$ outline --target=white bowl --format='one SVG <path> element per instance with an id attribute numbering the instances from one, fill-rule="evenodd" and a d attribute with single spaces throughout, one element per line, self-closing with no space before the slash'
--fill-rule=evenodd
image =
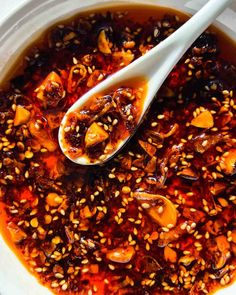
<path id="1" fill-rule="evenodd" d="M 74 0 L 42 0 L 38 1 L 32 0 L 26 0 L 22 6 L 18 5 L 9 16 L 0 20 L 0 81 L 2 80 L 15 61 L 21 51 L 35 39 L 42 32 L 52 24 L 68 17 L 81 11 L 90 10 L 100 7 L 105 7 L 114 6 L 114 2 L 110 0 L 88 0 L 84 1 Z M 16 257 L 14 253 L 9 248 L 0 235 L 0 295 L 45 295 L 52 294 L 52 292 L 40 284 L 34 276 L 29 273 Z M 145 5 L 159 5 L 172 7 L 186 12 L 193 13 L 203 5 L 206 1 L 202 0 L 145 0 Z M 232 6 L 225 11 L 218 19 L 215 24 L 222 29 L 229 35 L 236 40 L 236 0 L 234 0 Z M 220 290 L 215 294 L 220 295 L 229 295 L 236 294 L 236 282 L 229 287 Z M 144 0 L 118 0 L 115 5 L 134 4 L 144 4 Z"/>

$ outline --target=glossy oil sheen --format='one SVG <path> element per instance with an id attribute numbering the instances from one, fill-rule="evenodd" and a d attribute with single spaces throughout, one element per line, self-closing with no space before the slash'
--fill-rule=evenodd
<path id="1" fill-rule="evenodd" d="M 222 33 L 219 33 L 218 29 L 213 28 L 217 33 L 218 38 L 220 41 L 220 43 L 222 51 L 222 56 L 226 59 L 231 61 L 236 59 L 235 55 L 234 53 L 236 49 L 234 41 L 230 41 L 226 35 Z M 151 15 L 157 15 L 158 17 L 166 13 L 166 9 L 161 9 L 155 8 L 155 14 L 153 13 L 154 9 L 153 8 L 149 10 L 145 10 L 145 13 L 143 13 L 144 9 L 143 7 L 139 7 L 133 10 L 133 8 L 127 7 L 127 9 L 131 11 L 132 10 L 133 15 L 139 19 L 144 20 L 142 19 Z M 3 222 L 2 229 L 2 233 L 5 238 L 7 242 L 16 253 L 18 255 L 19 255 L 12 244 L 6 231 L 5 232 L 4 224 L 5 216 L 0 220 Z M 43 43 L 43 41 L 45 37 L 41 37 L 35 44 Z M 182 18 L 184 19 L 187 17 L 178 12 L 177 14 Z M 170 13 L 176 13 L 175 11 L 168 9 L 169 14 Z M 13 72 L 12 71 L 9 77 L 12 76 Z M 21 63 L 19 58 L 18 65 L 19 63 L 23 64 Z M 27 48 L 27 52 L 29 51 Z"/>

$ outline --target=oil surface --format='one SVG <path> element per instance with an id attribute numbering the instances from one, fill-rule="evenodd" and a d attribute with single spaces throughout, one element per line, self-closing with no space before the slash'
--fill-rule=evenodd
<path id="1" fill-rule="evenodd" d="M 46 284 L 56 293 L 79 294 L 121 294 L 144 294 L 201 294 L 210 292 L 233 281 L 236 249 L 235 214 L 235 88 L 235 68 L 227 63 L 235 60 L 235 43 L 214 28 L 210 29 L 217 33 L 218 47 L 214 34 L 203 34 L 174 69 L 158 94 L 150 112 L 137 134 L 123 152 L 105 166 L 88 169 L 74 165 L 63 157 L 56 140 L 60 119 L 68 108 L 84 93 L 99 82 L 99 75 L 107 76 L 123 67 L 158 43 L 179 26 L 188 17 L 180 13 L 169 9 L 134 7 L 119 7 L 121 18 L 114 19 L 111 13 L 83 16 L 78 39 L 73 35 L 77 33 L 77 16 L 65 22 L 63 26 L 53 26 L 23 53 L 18 63 L 22 65 L 25 53 L 29 58 L 24 63 L 25 71 L 19 69 L 10 89 L 1 95 L 6 99 L 1 101 L 1 162 L 0 229 L 7 243 L 25 264 L 39 279 L 41 283 Z M 54 84 L 55 88 L 37 97 L 38 90 L 47 75 L 55 70 L 61 79 L 62 90 L 57 91 L 58 81 Z M 86 75 L 79 85 L 75 84 L 82 74 L 79 70 L 68 86 L 69 74 L 75 69 L 86 69 Z M 95 43 L 102 30 L 106 35 L 105 54 Z M 110 28 L 113 22 L 122 27 L 122 39 L 116 38 Z M 139 37 L 140 29 L 143 25 L 144 33 Z M 16 117 L 17 107 L 21 116 Z M 88 31 L 93 33 L 88 40 Z M 93 19 L 97 25 L 93 27 Z"/>

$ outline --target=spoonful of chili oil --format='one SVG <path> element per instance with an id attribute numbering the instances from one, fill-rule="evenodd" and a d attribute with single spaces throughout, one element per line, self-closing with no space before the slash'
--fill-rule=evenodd
<path id="1" fill-rule="evenodd" d="M 126 67 L 112 75 L 89 91 L 77 100 L 69 109 L 63 118 L 59 131 L 59 143 L 63 152 L 69 159 L 78 164 L 85 165 L 101 164 L 112 158 L 127 142 L 136 131 L 149 107 L 155 95 L 173 68 L 187 50 L 200 35 L 230 3 L 232 0 L 211 0 L 184 24 L 167 38 L 152 49 L 143 56 L 137 59 Z M 99 45 L 105 49 L 110 50 L 107 44 L 104 31 L 99 37 Z"/>

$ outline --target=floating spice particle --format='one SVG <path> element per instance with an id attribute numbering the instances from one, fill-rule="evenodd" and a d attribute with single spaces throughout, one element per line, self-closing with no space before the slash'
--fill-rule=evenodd
<path id="1" fill-rule="evenodd" d="M 25 156 L 27 159 L 31 159 L 34 155 L 32 151 L 27 151 L 25 152 Z"/>
<path id="2" fill-rule="evenodd" d="M 111 270 L 115 270 L 115 266 L 110 264 L 108 264 L 109 269 Z"/>
<path id="3" fill-rule="evenodd" d="M 204 140 L 202 143 L 202 147 L 203 145 L 204 147 L 208 144 L 208 140 Z"/>
<path id="4" fill-rule="evenodd" d="M 118 120 L 116 119 L 114 119 L 112 123 L 113 127 L 114 126 L 118 124 Z"/>
<path id="5" fill-rule="evenodd" d="M 22 106 L 21 105 L 17 105 L 15 110 L 14 125 L 14 126 L 18 126 L 24 124 L 28 122 L 30 118 L 30 111 L 29 111 Z"/>
<path id="6" fill-rule="evenodd" d="M 141 140 L 138 141 L 140 145 L 145 151 L 145 153 L 146 151 L 148 155 L 152 157 L 155 155 L 156 151 L 156 147 L 155 147 L 149 143 Z"/>
<path id="7" fill-rule="evenodd" d="M 56 282 L 52 282 L 51 285 L 52 288 L 58 288 L 59 286 L 60 285 Z"/>
<path id="8" fill-rule="evenodd" d="M 171 248 L 168 246 L 167 245 L 164 249 L 164 257 L 166 261 L 170 261 L 171 263 L 175 263 L 177 260 L 177 255 L 176 251 L 175 251 Z"/>
<path id="9" fill-rule="evenodd" d="M 134 235 L 138 235 L 138 230 L 135 228 L 134 227 L 133 233 Z"/>
<path id="10" fill-rule="evenodd" d="M 156 122 L 152 122 L 151 125 L 151 127 L 155 127 L 159 124 Z"/>
<path id="11" fill-rule="evenodd" d="M 106 140 L 109 136 L 107 132 L 95 122 L 87 129 L 87 131 L 85 137 L 85 144 L 87 148 L 98 144 Z"/>
<path id="12" fill-rule="evenodd" d="M 199 128 L 212 128 L 214 125 L 214 120 L 212 115 L 210 111 L 208 110 L 206 110 L 204 111 L 194 118 L 192 119 L 191 124 L 192 125 Z"/>
<path id="13" fill-rule="evenodd" d="M 221 158 L 220 163 L 220 165 L 221 169 L 227 174 L 232 175 L 236 173 L 236 149 L 230 149 L 226 154 L 225 152 Z"/>
<path id="14" fill-rule="evenodd" d="M 157 212 L 160 214 L 162 214 L 164 210 L 163 206 L 159 206 L 161 207 L 158 207 Z"/>
<path id="15" fill-rule="evenodd" d="M 53 207 L 57 207 L 62 203 L 63 199 L 64 198 L 60 197 L 57 193 L 49 193 L 46 198 L 46 201 L 49 206 Z"/>
<path id="16" fill-rule="evenodd" d="M 105 30 L 102 30 L 99 35 L 98 38 L 98 48 L 102 53 L 107 54 L 111 54 L 111 48 L 110 50 L 111 44 L 108 39 L 106 35 L 106 34 Z"/>
<path id="17" fill-rule="evenodd" d="M 39 223 L 38 224 L 38 220 L 36 216 L 35 218 L 31 219 L 30 224 L 33 228 L 37 228 Z"/>
<path id="18" fill-rule="evenodd" d="M 146 203 L 150 204 L 150 208 L 146 209 L 148 213 L 154 221 L 155 221 L 162 226 L 166 227 L 170 224 L 175 225 L 177 221 L 177 212 L 176 208 L 170 200 L 163 196 L 151 194 L 144 192 L 136 192 L 135 191 L 134 196 L 142 205 L 142 203 Z M 162 209 L 158 211 L 159 207 L 163 207 L 163 212 Z M 159 205 L 151 205 L 155 203 Z M 169 230 L 168 227 L 167 230 Z"/>
<path id="19" fill-rule="evenodd" d="M 66 283 L 64 283 L 61 288 L 62 288 L 63 291 L 66 291 L 68 288 L 68 284 Z"/>
<path id="20" fill-rule="evenodd" d="M 122 192 L 125 194 L 129 194 L 131 192 L 131 188 L 127 186 L 123 186 L 125 187 L 122 187 Z"/>
<path id="21" fill-rule="evenodd" d="M 143 203 L 141 204 L 142 208 L 147 209 L 151 208 L 149 207 L 151 206 L 147 203 Z"/>
<path id="22" fill-rule="evenodd" d="M 180 227 L 182 229 L 180 230 L 185 230 L 187 226 L 187 223 L 182 223 Z"/>
<path id="23" fill-rule="evenodd" d="M 150 244 L 148 243 L 146 243 L 145 248 L 147 251 L 150 251 Z"/>
<path id="24" fill-rule="evenodd" d="M 61 243 L 62 242 L 60 237 L 58 236 L 57 236 L 52 239 L 52 243 L 56 245 Z"/>
<path id="25" fill-rule="evenodd" d="M 100 237 L 104 237 L 104 233 L 99 231 L 98 230 L 98 234 Z"/>
<path id="26" fill-rule="evenodd" d="M 11 175 L 7 175 L 3 178 L 7 180 L 8 179 L 9 180 L 13 180 L 15 178 Z"/>
<path id="27" fill-rule="evenodd" d="M 182 61 L 176 65 L 154 103 L 154 108 L 150 109 L 147 118 L 132 141 L 132 151 L 125 149 L 110 162 L 100 167 L 79 167 L 66 160 L 61 155 L 54 140 L 60 121 L 54 122 L 51 117 L 59 119 L 77 96 L 82 96 L 87 87 L 91 87 L 147 51 L 182 24 L 175 15 L 137 23 L 130 19 L 129 13 L 112 11 L 108 14 L 96 13 L 81 17 L 68 24 L 56 26 L 52 38 L 48 36 L 51 54 L 42 54 L 41 49 L 26 58 L 26 65 L 30 70 L 31 81 L 24 74 L 20 89 L 15 88 L 13 78 L 11 92 L 3 91 L 0 101 L 0 120 L 3 135 L 0 141 L 0 149 L 2 153 L 0 199 L 6 209 L 10 237 L 24 255 L 30 267 L 39 274 L 40 280 L 47 283 L 57 293 L 76 293 L 80 287 L 89 294 L 122 292 L 172 293 L 210 293 L 221 284 L 225 287 L 233 278 L 236 247 L 236 236 L 231 223 L 236 199 L 234 192 L 235 161 L 228 159 L 236 142 L 233 132 L 235 125 L 235 94 L 227 85 L 235 72 L 234 66 L 224 62 L 223 53 L 219 57 L 215 37 L 210 33 L 203 33 Z M 94 122 L 108 133 L 115 131 L 125 121 L 128 125 L 134 122 L 136 112 L 111 95 L 106 102 L 110 108 L 105 115 L 89 116 L 89 126 Z M 39 84 L 38 91 L 32 93 L 31 87 L 45 79 L 45 73 L 51 72 L 51 64 L 62 82 L 64 90 L 59 93 L 60 105 L 48 105 L 48 101 L 57 102 L 57 93 L 46 93 Z M 174 205 L 176 216 L 176 224 L 165 218 L 166 206 L 160 199 L 151 198 L 142 200 L 135 198 L 135 191 L 151 194 L 160 194 Z M 106 254 L 118 248 L 125 249 L 132 246 L 135 252 L 129 263 L 120 263 L 107 259 Z M 190 123 L 193 116 L 196 120 L 206 111 L 210 112 L 214 124 L 213 128 L 195 126 Z M 72 123 L 65 128 L 66 134 L 76 140 L 83 140 L 83 124 Z M 21 121 L 19 126 L 15 118 L 20 103 L 30 114 L 28 121 Z M 111 53 L 102 53 L 98 46 L 98 41 L 101 30 L 105 33 L 103 37 Z M 105 161 L 104 155 L 96 155 L 97 150 L 113 137 L 105 140 L 91 147 L 95 157 Z M 124 98 L 129 105 L 136 100 L 133 90 L 123 91 Z M 177 258 L 175 262 L 170 259 L 165 259 L 165 252 L 176 251 Z M 85 34 L 91 36 L 90 53 L 86 53 Z M 39 225 L 36 229 L 30 225 L 32 217 L 37 217 Z M 27 186 L 33 195 L 21 194 L 21 188 Z M 135 190 L 126 194 L 122 189 L 125 185 Z M 58 81 L 51 81 L 50 85 L 58 90 Z M 27 150 L 35 155 L 29 160 L 25 155 Z M 57 262 L 65 272 L 53 269 Z M 114 115 L 113 108 L 121 109 L 120 115 Z M 154 218 L 148 213 L 151 208 L 155 209 Z M 53 58 L 60 59 L 60 69 Z M 70 71 L 73 75 L 72 80 L 68 81 Z M 55 194 L 50 202 L 48 194 Z M 45 132 L 48 137 L 42 142 Z M 195 144 L 196 135 L 200 140 Z M 127 163 L 122 160 L 129 156 Z M 200 128 L 208 129 L 202 133 Z M 117 41 L 118 35 L 123 37 Z"/>
<path id="28" fill-rule="evenodd" d="M 64 132 L 68 132 L 72 129 L 70 128 L 72 127 L 68 126 L 64 128 Z"/>
<path id="29" fill-rule="evenodd" d="M 138 178 L 136 179 L 136 183 L 140 183 L 142 180 L 141 176 L 140 178 Z"/>
<path id="30" fill-rule="evenodd" d="M 26 179 L 29 178 L 29 171 L 25 171 L 25 177 Z"/>
<path id="31" fill-rule="evenodd" d="M 9 223 L 8 221 L 7 228 L 14 243 L 18 244 L 19 243 L 25 239 L 27 238 L 27 234 L 17 225 L 14 223 L 10 221 Z"/>
<path id="32" fill-rule="evenodd" d="M 131 246 L 127 247 L 119 247 L 114 249 L 107 252 L 106 257 L 110 260 L 117 263 L 128 263 L 132 258 L 135 253 L 135 251 L 133 247 Z"/>
<path id="33" fill-rule="evenodd" d="M 89 207 L 90 206 L 86 206 L 80 210 L 80 217 L 83 219 L 89 218 L 93 217 L 96 212 L 96 209 L 91 211 Z"/>
<path id="34" fill-rule="evenodd" d="M 102 244 L 106 243 L 107 239 L 106 238 L 102 238 L 100 241 L 101 245 Z"/>
<path id="35" fill-rule="evenodd" d="M 42 268 L 38 267 L 39 268 L 35 268 L 35 271 L 39 273 L 43 272 L 42 271 Z"/>

